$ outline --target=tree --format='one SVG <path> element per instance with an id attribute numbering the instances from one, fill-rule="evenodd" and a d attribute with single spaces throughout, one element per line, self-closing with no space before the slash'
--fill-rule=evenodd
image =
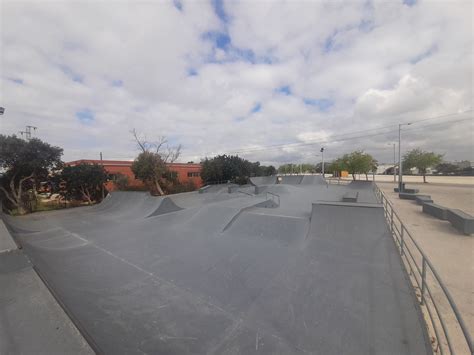
<path id="1" fill-rule="evenodd" d="M 214 183 L 231 181 L 240 184 L 246 184 L 249 176 L 260 176 L 274 172 L 275 168 L 273 167 L 268 167 L 260 166 L 260 162 L 255 162 L 253 163 L 237 156 L 227 155 L 219 155 L 213 158 L 205 158 L 201 163 L 202 165 L 201 176 L 204 182 L 208 184 L 210 183 Z"/>
<path id="2" fill-rule="evenodd" d="M 104 169 L 103 166 L 95 164 L 82 164 L 74 166 L 65 166 L 60 175 L 61 181 L 65 183 L 65 193 L 68 198 L 77 199 L 77 200 L 84 199 L 90 204 L 101 199 L 103 184 L 107 182 L 108 175 Z"/>
<path id="3" fill-rule="evenodd" d="M 417 148 L 406 153 L 403 158 L 403 167 L 409 169 L 414 167 L 418 169 L 419 173 L 421 173 L 423 177 L 423 182 L 426 183 L 426 172 L 428 168 L 438 165 L 442 160 L 442 155 L 435 154 L 434 152 L 427 152 Z"/>
<path id="4" fill-rule="evenodd" d="M 366 174 L 366 179 L 368 180 L 367 174 L 377 169 L 377 161 L 369 154 L 365 153 L 362 151 L 355 151 L 349 154 L 345 154 L 341 157 L 337 159 L 331 164 L 331 168 L 335 171 L 340 171 L 345 170 L 349 172 L 352 176 L 354 181 L 355 179 L 356 181 L 355 174 Z"/>
<path id="5" fill-rule="evenodd" d="M 129 180 L 128 176 L 125 175 L 120 173 L 116 173 L 118 174 L 115 174 L 114 181 L 115 186 L 120 190 L 127 190 L 129 186 Z"/>
<path id="6" fill-rule="evenodd" d="M 135 175 L 135 177 L 152 186 L 152 189 L 155 189 L 159 195 L 164 195 L 164 192 L 161 186 L 161 183 L 166 181 L 167 177 L 169 177 L 167 164 L 176 161 L 180 155 L 181 149 L 181 145 L 174 147 L 170 147 L 167 143 L 166 137 L 160 137 L 156 142 L 148 142 L 145 137 L 141 137 L 134 128 L 131 132 L 141 152 L 132 164 L 132 170 Z"/>
<path id="7" fill-rule="evenodd" d="M 36 188 L 41 179 L 47 178 L 50 172 L 58 170 L 62 166 L 61 157 L 63 151 L 61 148 L 50 145 L 36 138 L 28 140 L 22 140 L 14 135 L 10 136 L 0 135 L 0 167 L 6 171 L 1 180 L 0 189 L 13 208 L 16 208 L 19 214 L 25 214 L 27 210 L 24 197 L 25 189 L 31 189 L 35 195 Z"/>
<path id="8" fill-rule="evenodd" d="M 264 176 L 269 176 L 276 175 L 277 171 L 275 167 L 271 165 L 269 166 L 261 166 L 261 175 Z"/>
<path id="9" fill-rule="evenodd" d="M 450 174 L 452 175 L 459 174 L 461 169 L 456 165 L 451 163 L 445 162 L 443 163 L 441 163 L 436 166 L 436 170 L 438 174 L 442 174 L 446 175 Z"/>

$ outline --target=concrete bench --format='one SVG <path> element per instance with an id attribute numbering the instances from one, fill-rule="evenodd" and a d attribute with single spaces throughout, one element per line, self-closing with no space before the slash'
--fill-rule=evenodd
<path id="1" fill-rule="evenodd" d="M 416 200 L 416 196 L 418 196 L 414 193 L 410 193 L 402 192 L 403 193 L 399 193 L 399 198 L 402 199 L 412 200 Z"/>
<path id="2" fill-rule="evenodd" d="M 425 213 L 435 217 L 442 220 L 447 220 L 447 213 L 448 209 L 442 206 L 438 205 L 434 203 L 428 203 L 423 203 L 422 208 L 423 213 Z"/>
<path id="3" fill-rule="evenodd" d="M 452 225 L 454 227 L 458 230 L 467 235 L 474 234 L 474 217 L 458 209 L 447 209 L 447 219 Z"/>
<path id="4" fill-rule="evenodd" d="M 432 203 L 433 201 L 429 195 L 416 195 L 415 201 L 416 199 L 417 204 L 422 205 L 425 203 Z"/>
<path id="5" fill-rule="evenodd" d="M 403 188 L 403 193 L 410 193 L 415 194 L 419 192 L 419 189 L 413 189 L 405 188 L 404 190 Z M 394 192 L 399 192 L 399 188 L 394 188 Z"/>
<path id="6" fill-rule="evenodd" d="M 349 191 L 345 193 L 342 198 L 342 202 L 357 202 L 359 192 L 353 191 Z"/>

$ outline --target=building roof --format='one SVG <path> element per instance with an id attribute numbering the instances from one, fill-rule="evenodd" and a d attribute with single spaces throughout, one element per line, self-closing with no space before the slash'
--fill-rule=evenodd
<path id="1" fill-rule="evenodd" d="M 79 160 L 71 161 L 66 163 L 66 165 L 71 165 L 73 166 L 83 164 L 97 164 L 105 166 L 131 166 L 133 163 L 133 161 L 127 160 L 103 160 L 85 159 L 81 159 Z M 197 163 L 168 163 L 168 165 L 175 167 L 201 167 L 201 164 Z"/>

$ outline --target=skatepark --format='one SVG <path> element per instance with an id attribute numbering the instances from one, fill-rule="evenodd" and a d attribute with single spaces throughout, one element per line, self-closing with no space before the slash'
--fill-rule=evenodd
<path id="1" fill-rule="evenodd" d="M 95 353 L 118 354 L 397 354 L 428 354 L 432 351 L 419 305 L 385 220 L 383 206 L 378 202 L 371 182 L 353 182 L 347 185 L 330 185 L 320 176 L 287 176 L 280 179 L 274 177 L 254 178 L 251 185 L 231 188 L 227 185 L 218 185 L 195 192 L 159 197 L 140 192 L 114 192 L 98 205 L 18 217 L 2 216 L 7 229 Z M 5 350 L 21 347 L 15 337 L 15 329 L 11 329 L 4 345 Z M 1 317 L 0 327 L 9 328 L 8 317 Z M 46 343 L 42 352 L 55 352 Z M 10 289 L 12 295 L 23 290 Z"/>

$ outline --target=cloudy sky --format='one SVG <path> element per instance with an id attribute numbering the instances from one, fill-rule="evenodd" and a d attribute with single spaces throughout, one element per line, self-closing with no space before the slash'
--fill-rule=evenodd
<path id="1" fill-rule="evenodd" d="M 0 105 L 7 109 L 0 119 L 0 133 L 15 134 L 29 124 L 39 128 L 33 135 L 64 148 L 64 160 L 99 157 L 101 151 L 106 159 L 130 159 L 138 154 L 129 131 L 134 128 L 152 140 L 165 134 L 171 144 L 183 144 L 182 161 L 198 161 L 203 157 L 221 153 L 236 153 L 249 159 L 278 165 L 289 162 L 316 162 L 320 146 L 325 146 L 327 159 L 357 149 L 363 149 L 382 161 L 393 161 L 392 143 L 398 140 L 398 123 L 416 122 L 403 132 L 406 149 L 418 147 L 444 154 L 447 160 L 473 159 L 473 1 L 394 0 L 390 1 L 184 1 L 1 1 Z"/>

